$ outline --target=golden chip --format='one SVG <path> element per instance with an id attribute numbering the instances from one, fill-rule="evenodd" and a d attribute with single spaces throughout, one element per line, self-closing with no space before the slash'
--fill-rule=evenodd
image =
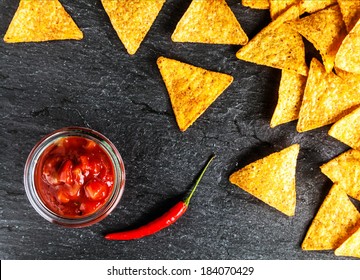
<path id="1" fill-rule="evenodd" d="M 150 29 L 163 6 L 166 0 L 101 0 L 103 6 L 110 19 L 112 25 L 121 41 L 130 55 L 135 54 Z"/>
<path id="2" fill-rule="evenodd" d="M 360 226 L 350 237 L 335 250 L 335 255 L 340 256 L 355 257 L 360 258 Z"/>
<path id="3" fill-rule="evenodd" d="M 236 54 L 237 58 L 250 62 L 263 65 L 295 72 L 303 75 L 307 75 L 307 67 L 305 61 L 305 48 L 301 36 L 295 31 L 290 28 L 285 22 L 299 17 L 299 10 L 297 6 L 292 6 L 285 12 L 263 29 L 246 45 L 239 50 Z"/>
<path id="4" fill-rule="evenodd" d="M 275 19 L 281 14 L 285 11 L 291 6 L 298 3 L 300 1 L 298 0 L 268 0 L 270 5 L 270 13 L 271 17 L 273 20 Z"/>
<path id="5" fill-rule="evenodd" d="M 360 151 L 351 149 L 343 153 L 337 157 L 326 163 L 321 166 L 321 172 L 325 174 L 332 182 L 336 183 L 341 186 L 348 195 L 360 201 Z"/>
<path id="6" fill-rule="evenodd" d="M 302 245 L 302 250 L 330 250 L 335 249 L 341 245 L 351 234 L 355 229 L 358 222 L 360 222 L 360 214 L 356 208 L 352 203 L 342 188 L 338 185 L 334 184 L 320 207 L 307 232 Z"/>
<path id="7" fill-rule="evenodd" d="M 360 18 L 357 23 L 343 41 L 336 55 L 335 62 L 336 67 L 351 73 L 360 74 Z"/>
<path id="8" fill-rule="evenodd" d="M 272 128 L 278 125 L 292 121 L 298 119 L 299 112 L 306 83 L 306 77 L 289 71 L 283 70 L 280 83 L 278 94 L 278 102 L 271 120 L 270 125 Z"/>
<path id="9" fill-rule="evenodd" d="M 301 34 L 309 41 L 313 44 L 315 48 L 319 51 L 322 57 L 325 68 L 327 72 L 331 72 L 334 66 L 335 56 L 342 42 L 346 35 L 346 29 L 342 17 L 339 6 L 335 5 L 300 19 L 291 22 L 290 25 L 292 27 Z"/>
<path id="10" fill-rule="evenodd" d="M 301 0 L 300 2 L 300 6 L 302 10 L 302 13 L 306 12 L 309 13 L 313 13 L 317 11 L 321 10 L 337 2 L 337 0 Z"/>
<path id="11" fill-rule="evenodd" d="M 198 43 L 221 44 L 234 44 L 243 45 L 248 42 L 248 37 L 241 27 L 238 21 L 225 0 L 201 0 L 203 1 L 193 0 L 185 13 L 178 23 L 174 32 L 170 38 L 175 42 L 191 42 Z"/>
<path id="12" fill-rule="evenodd" d="M 336 74 L 342 78 L 347 82 L 351 84 L 352 84 L 352 86 L 358 87 L 360 83 L 360 74 L 357 74 L 349 72 L 343 70 L 338 68 L 335 65 L 335 70 Z"/>
<path id="13" fill-rule="evenodd" d="M 330 129 L 328 133 L 329 135 L 346 144 L 354 149 L 360 150 L 360 107 L 349 114 L 345 116 L 335 123 Z"/>
<path id="14" fill-rule="evenodd" d="M 243 189 L 274 208 L 289 216 L 295 215 L 296 199 L 295 177 L 297 158 L 300 147 L 297 143 L 291 146 L 254 162 L 237 171 L 230 176 L 230 182 Z"/>
<path id="15" fill-rule="evenodd" d="M 297 126 L 298 132 L 302 132 L 330 124 L 338 120 L 356 108 L 356 106 L 360 104 L 360 95 L 357 90 L 348 86 L 343 79 L 334 74 L 333 72 L 327 73 L 326 72 L 322 64 L 314 58 L 311 63 L 304 94 L 302 104 L 300 108 L 299 118 Z"/>
<path id="16" fill-rule="evenodd" d="M 349 33 L 350 32 L 360 17 L 360 0 L 337 0 L 338 4 L 339 4 L 342 15 L 347 29 Z"/>
<path id="17" fill-rule="evenodd" d="M 233 77 L 229 75 L 221 73 L 209 71 L 201 68 L 171 59 L 163 57 L 159 57 L 157 61 L 158 66 L 163 79 L 170 97 L 171 104 L 179 127 L 181 131 L 185 131 L 216 99 L 233 81 Z"/>
<path id="18" fill-rule="evenodd" d="M 360 93 L 360 74 L 351 73 L 340 69 L 336 67 L 335 66 L 335 71 L 337 75 L 343 79 L 344 83 L 346 83 L 348 87 L 349 88 L 353 91 L 356 91 Z"/>
<path id="19" fill-rule="evenodd" d="M 63 40 L 72 39 L 79 40 L 83 38 L 83 34 L 70 16 L 58 0 L 21 0 L 18 8 L 14 16 L 4 37 L 4 41 L 8 43 L 29 42 L 38 42 L 56 40 Z"/>
<path id="20" fill-rule="evenodd" d="M 255 9 L 269 9 L 269 0 L 242 0 L 242 5 L 248 7 Z"/>

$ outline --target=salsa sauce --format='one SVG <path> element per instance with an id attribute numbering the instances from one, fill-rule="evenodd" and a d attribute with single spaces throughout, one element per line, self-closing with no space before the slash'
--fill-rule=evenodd
<path id="1" fill-rule="evenodd" d="M 109 156 L 100 145 L 89 139 L 77 136 L 70 136 L 61 139 L 50 145 L 43 153 L 39 159 L 35 169 L 35 185 L 40 198 L 46 207 L 58 215 L 70 218 L 80 218 L 91 214 L 104 205 L 112 193 L 114 185 L 114 170 L 112 162 Z"/>

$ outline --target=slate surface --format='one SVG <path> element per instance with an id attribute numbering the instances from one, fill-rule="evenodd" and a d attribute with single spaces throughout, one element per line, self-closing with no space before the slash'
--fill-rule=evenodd
<path id="1" fill-rule="evenodd" d="M 302 252 L 300 245 L 310 223 L 332 183 L 320 171 L 319 166 L 348 148 L 327 135 L 327 127 L 300 134 L 295 131 L 296 121 L 272 129 L 268 126 L 276 103 L 280 71 L 237 60 L 235 54 L 239 46 L 172 43 L 170 37 L 179 19 L 189 5 L 190 0 L 168 0 L 148 35 L 135 56 L 129 56 L 113 30 L 99 0 L 61 0 L 63 4 L 85 34 L 83 41 L 70 41 L 18 44 L 6 44 L 0 41 L 0 143 L 1 151 L 0 174 L 0 259 L 342 259 L 329 252 Z M 125 162 L 127 175 L 126 188 L 121 202 L 112 214 L 97 225 L 81 229 L 67 229 L 52 224 L 40 217 L 30 205 L 23 188 L 23 167 L 30 150 L 41 137 L 56 129 L 71 125 L 86 126 L 105 134 L 118 148 Z M 209 69 L 234 75 L 234 82 L 185 133 L 180 132 L 175 121 L 166 90 L 156 65 L 156 59 L 160 54 Z M 297 170 L 297 201 L 296 216 L 290 218 L 273 209 L 230 183 L 228 179 L 230 174 L 246 164 L 294 143 L 301 144 Z M 175 225 L 155 235 L 137 241 L 121 242 L 108 242 L 102 238 L 105 233 L 141 225 L 162 213 L 181 198 L 192 185 L 200 169 L 214 152 L 217 156 L 198 189 L 189 210 Z M 253 10 L 244 7 L 236 0 L 228 2 L 250 39 L 270 21 L 268 11 Z M 17 7 L 18 1 L 0 0 L 0 36 L 3 37 Z M 308 44 L 307 59 L 315 55 Z"/>

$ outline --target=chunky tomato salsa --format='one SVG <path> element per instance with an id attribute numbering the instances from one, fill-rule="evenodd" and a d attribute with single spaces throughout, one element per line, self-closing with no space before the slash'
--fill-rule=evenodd
<path id="1" fill-rule="evenodd" d="M 38 161 L 35 172 L 35 183 L 38 194 L 45 205 L 51 210 L 60 216 L 73 218 L 86 216 L 92 214 L 106 202 L 112 193 L 114 185 L 114 169 L 109 155 L 94 141 L 78 136 L 69 136 L 59 140 L 47 148 Z"/>

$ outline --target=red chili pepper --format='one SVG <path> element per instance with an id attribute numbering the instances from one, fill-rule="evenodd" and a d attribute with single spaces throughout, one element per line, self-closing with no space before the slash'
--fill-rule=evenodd
<path id="1" fill-rule="evenodd" d="M 188 208 L 191 199 L 194 193 L 206 170 L 215 156 L 211 157 L 211 158 L 203 169 L 194 186 L 189 194 L 184 201 L 181 201 L 176 204 L 167 212 L 158 218 L 154 220 L 147 224 L 135 229 L 127 231 L 112 233 L 105 235 L 106 240 L 129 240 L 138 239 L 155 233 L 169 226 L 174 223 L 185 213 Z"/>

